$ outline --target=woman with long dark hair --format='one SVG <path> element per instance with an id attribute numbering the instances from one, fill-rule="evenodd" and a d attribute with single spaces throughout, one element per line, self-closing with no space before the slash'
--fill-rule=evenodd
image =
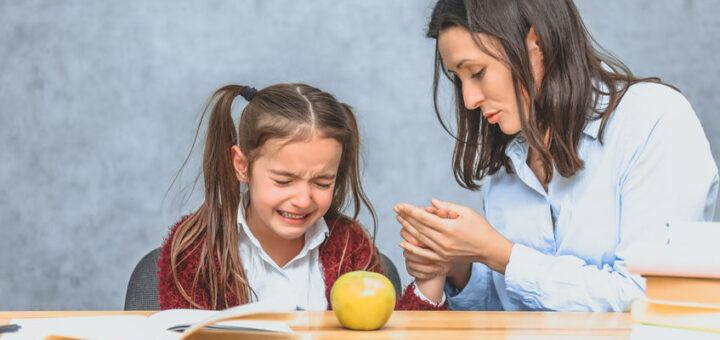
<path id="1" fill-rule="evenodd" d="M 438 118 L 437 89 L 442 74 L 455 85 L 457 129 L 453 165 L 456 181 L 465 188 L 483 191 L 483 206 L 471 208 L 433 199 L 431 207 L 423 208 L 401 203 L 395 207 L 402 229 L 407 267 L 425 296 L 434 301 L 447 294 L 452 309 L 509 310 L 625 311 L 631 301 L 644 295 L 644 279 L 627 271 L 624 257 L 639 242 L 663 238 L 665 224 L 670 221 L 705 221 L 713 219 L 718 189 L 718 171 L 699 120 L 687 100 L 674 88 L 655 78 L 636 78 L 623 63 L 603 51 L 588 33 L 572 0 L 439 0 L 434 8 L 427 35 L 436 40 L 435 105 Z"/>

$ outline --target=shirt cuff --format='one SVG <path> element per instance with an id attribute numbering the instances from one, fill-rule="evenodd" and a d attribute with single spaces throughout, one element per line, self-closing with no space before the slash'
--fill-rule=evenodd
<path id="1" fill-rule="evenodd" d="M 481 310 L 485 308 L 484 303 L 488 290 L 487 291 L 489 277 L 488 272 L 488 267 L 480 263 L 473 263 L 469 280 L 463 289 L 459 290 L 446 280 L 445 289 L 445 293 L 448 297 L 449 306 L 451 310 Z"/>
<path id="2" fill-rule="evenodd" d="M 507 292 L 510 299 L 534 309 L 540 308 L 539 283 L 538 278 L 542 277 L 547 269 L 547 264 L 543 261 L 545 254 L 521 244 L 515 243 L 512 249 L 510 258 L 505 271 L 505 283 Z"/>
<path id="3" fill-rule="evenodd" d="M 444 304 L 446 300 L 446 295 L 444 291 L 443 294 L 439 303 L 436 303 L 425 296 L 418 287 L 417 282 L 414 286 L 414 294 L 420 298 L 421 300 L 430 304 L 434 307 L 438 307 L 443 305 Z"/>

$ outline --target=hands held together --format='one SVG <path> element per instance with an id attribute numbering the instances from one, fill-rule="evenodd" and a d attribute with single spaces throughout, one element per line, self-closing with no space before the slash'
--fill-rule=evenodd
<path id="1" fill-rule="evenodd" d="M 425 296 L 434 300 L 440 300 L 446 276 L 458 290 L 462 290 L 469 279 L 472 262 L 482 262 L 493 270 L 504 274 L 509 259 L 513 244 L 494 229 L 484 217 L 467 207 L 432 199 L 432 206 L 423 208 L 404 203 L 399 204 L 393 209 L 397 214 L 397 219 L 402 226 L 401 235 L 405 241 L 400 242 L 406 262 L 408 273 L 416 278 L 416 283 Z"/>

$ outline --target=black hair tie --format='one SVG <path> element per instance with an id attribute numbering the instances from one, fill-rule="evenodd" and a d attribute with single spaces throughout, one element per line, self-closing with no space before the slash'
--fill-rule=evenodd
<path id="1" fill-rule="evenodd" d="M 250 101 L 254 98 L 257 93 L 257 90 L 253 87 L 247 86 L 245 87 L 244 87 L 240 94 L 249 102 Z"/>

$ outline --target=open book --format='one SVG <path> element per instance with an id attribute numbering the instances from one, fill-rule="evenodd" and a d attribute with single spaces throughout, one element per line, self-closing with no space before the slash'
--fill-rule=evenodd
<path id="1" fill-rule="evenodd" d="M 251 315 L 278 312 L 287 312 L 289 308 L 281 308 L 282 304 L 270 302 L 257 302 L 234 307 L 221 311 L 179 309 L 162 311 L 149 316 L 137 315 L 127 315 L 76 317 L 15 319 L 11 322 L 21 325 L 19 332 L 3 334 L 2 340 L 25 339 L 67 340 L 72 339 L 92 340 L 151 339 L 166 340 L 203 339 L 202 333 L 211 330 L 231 332 L 235 335 L 241 334 L 269 336 L 275 339 L 291 338 L 294 333 L 285 322 L 258 320 L 238 320 Z"/>

